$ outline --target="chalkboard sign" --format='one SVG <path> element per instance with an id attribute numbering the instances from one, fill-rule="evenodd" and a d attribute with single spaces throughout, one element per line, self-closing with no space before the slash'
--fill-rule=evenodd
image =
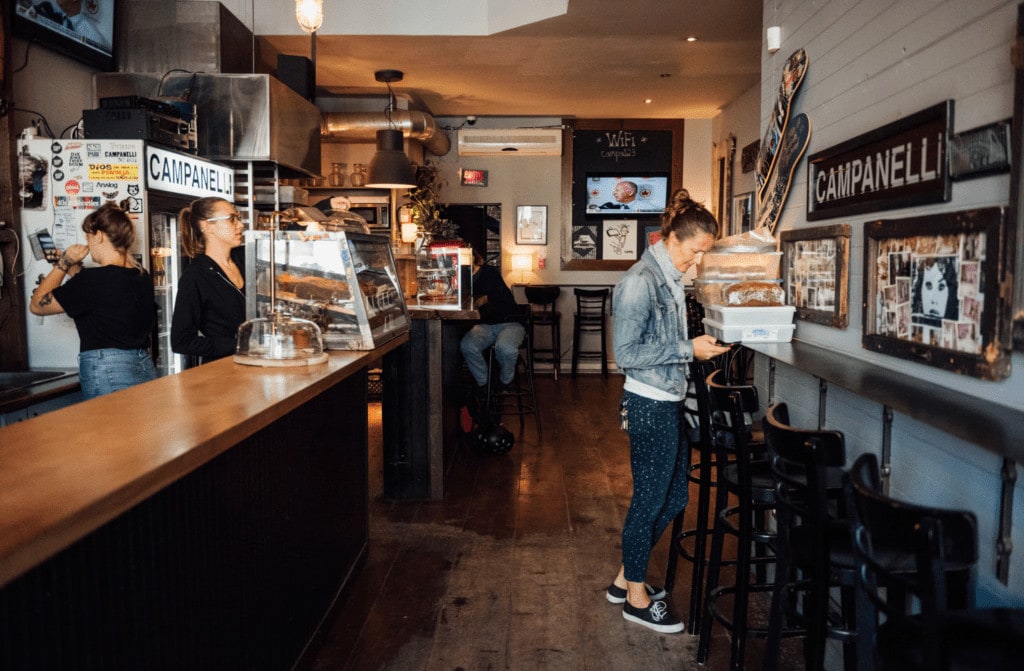
<path id="1" fill-rule="evenodd" d="M 661 214 L 672 193 L 680 186 L 683 122 L 679 120 L 581 120 L 574 124 L 570 146 L 572 183 L 570 230 L 563 232 L 563 270 L 605 270 L 626 269 L 640 257 L 647 246 L 649 231 L 659 223 Z"/>

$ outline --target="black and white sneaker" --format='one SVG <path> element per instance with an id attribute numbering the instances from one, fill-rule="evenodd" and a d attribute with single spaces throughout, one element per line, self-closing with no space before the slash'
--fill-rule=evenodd
<path id="1" fill-rule="evenodd" d="M 625 601 L 623 608 L 623 619 L 636 623 L 661 633 L 679 633 L 685 631 L 685 624 L 670 613 L 666 602 L 661 600 L 655 600 L 646 608 L 637 608 Z"/>
<path id="2" fill-rule="evenodd" d="M 617 604 L 621 604 L 626 601 L 627 589 L 618 587 L 613 583 L 607 589 L 606 594 L 606 598 L 610 603 Z M 664 600 L 668 593 L 661 587 L 656 587 L 645 583 L 645 589 L 649 597 L 653 600 Z"/>

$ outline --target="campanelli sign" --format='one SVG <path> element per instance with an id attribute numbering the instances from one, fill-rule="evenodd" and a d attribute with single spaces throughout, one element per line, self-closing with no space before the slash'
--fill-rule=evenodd
<path id="1" fill-rule="evenodd" d="M 808 158 L 808 195 L 807 220 L 813 220 L 946 201 L 950 200 L 951 190 L 946 157 L 953 117 L 953 101 L 949 100 L 814 154 Z"/>

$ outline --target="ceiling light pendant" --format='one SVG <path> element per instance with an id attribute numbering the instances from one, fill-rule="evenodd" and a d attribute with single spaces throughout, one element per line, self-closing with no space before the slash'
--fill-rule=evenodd
<path id="1" fill-rule="evenodd" d="M 314 33 L 321 27 L 323 20 L 323 0 L 295 0 L 295 11 L 296 19 L 301 29 L 308 33 Z"/>
<path id="2" fill-rule="evenodd" d="M 395 108 L 395 100 L 390 83 L 403 79 L 403 72 L 396 70 L 380 70 L 375 73 L 375 80 L 387 83 L 389 99 L 385 114 L 390 128 L 376 131 L 377 151 L 368 165 L 367 186 L 377 188 L 404 189 L 416 187 L 415 172 L 408 158 L 404 152 L 403 142 L 404 138 L 403 133 L 394 126 L 391 115 Z"/>

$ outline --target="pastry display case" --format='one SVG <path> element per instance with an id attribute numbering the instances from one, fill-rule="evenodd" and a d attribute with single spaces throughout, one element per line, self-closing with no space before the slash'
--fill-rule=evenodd
<path id="1" fill-rule="evenodd" d="M 384 237 L 352 232 L 277 232 L 272 270 L 268 230 L 246 232 L 246 286 L 247 318 L 267 317 L 272 311 L 270 277 L 274 277 L 274 301 L 295 316 L 312 321 L 321 328 L 325 349 L 344 350 L 370 350 L 409 330 L 410 320 L 388 239 Z"/>

